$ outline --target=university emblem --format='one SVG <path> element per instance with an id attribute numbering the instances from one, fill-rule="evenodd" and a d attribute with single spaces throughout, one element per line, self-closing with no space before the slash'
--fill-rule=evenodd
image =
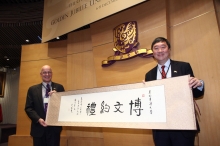
<path id="1" fill-rule="evenodd" d="M 154 56 L 153 55 L 153 53 L 151 49 L 138 49 L 138 45 L 139 45 L 138 39 L 137 22 L 135 21 L 131 21 L 119 25 L 113 29 L 113 35 L 114 45 L 113 52 L 114 50 L 114 55 L 107 58 L 107 60 L 102 61 L 102 67 L 106 67 L 111 65 L 117 61 L 122 60 L 130 59 L 136 56 L 147 58 Z"/>

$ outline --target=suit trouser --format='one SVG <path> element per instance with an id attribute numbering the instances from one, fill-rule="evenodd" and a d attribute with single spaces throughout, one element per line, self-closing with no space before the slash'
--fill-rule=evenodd
<path id="1" fill-rule="evenodd" d="M 42 137 L 33 137 L 33 140 L 34 146 L 60 146 L 60 137 L 61 131 L 59 127 L 53 126 L 47 126 L 49 127 L 45 127 L 45 129 L 44 133 Z"/>
<path id="2" fill-rule="evenodd" d="M 153 130 L 153 137 L 155 145 L 156 146 L 194 146 L 195 137 L 196 135 L 196 131 L 194 130 Z"/>

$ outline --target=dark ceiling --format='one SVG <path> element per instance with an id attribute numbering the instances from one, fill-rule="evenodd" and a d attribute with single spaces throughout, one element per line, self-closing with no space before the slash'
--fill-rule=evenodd
<path id="1" fill-rule="evenodd" d="M 10 68 L 12 69 L 20 67 L 21 55 L 21 45 L 40 43 L 41 43 L 42 30 L 43 10 L 44 0 L 0 0 L 0 68 Z M 63 40 L 68 38 L 66 34 L 62 36 L 61 35 L 59 40 Z M 57 41 L 55 38 L 54 40 L 50 40 L 53 41 Z M 25 41 L 29 39 L 29 42 Z"/>

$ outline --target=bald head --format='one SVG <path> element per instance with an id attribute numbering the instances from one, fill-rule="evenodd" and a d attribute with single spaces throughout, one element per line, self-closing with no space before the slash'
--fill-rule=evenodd
<path id="1" fill-rule="evenodd" d="M 48 65 L 44 65 L 41 69 L 40 76 L 41 74 L 42 81 L 47 83 L 51 82 L 52 78 L 52 70 L 50 66 Z"/>
<path id="2" fill-rule="evenodd" d="M 44 65 L 43 67 L 42 65 L 41 72 L 45 69 L 50 69 L 52 71 L 51 67 L 48 65 Z"/>

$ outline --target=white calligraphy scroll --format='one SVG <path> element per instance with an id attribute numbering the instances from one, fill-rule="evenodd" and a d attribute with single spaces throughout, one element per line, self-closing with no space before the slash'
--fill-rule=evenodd
<path id="1" fill-rule="evenodd" d="M 59 116 L 58 121 L 79 122 L 139 122 L 166 122 L 166 111 L 165 104 L 164 87 L 162 84 L 161 86 L 157 86 L 137 89 L 125 90 L 105 92 L 94 93 L 75 95 L 61 96 L 61 100 Z"/>
<path id="2" fill-rule="evenodd" d="M 47 111 L 46 122 L 48 125 L 63 126 L 98 127 L 130 128 L 147 129 L 161 129 L 196 130 L 196 124 L 194 106 L 192 91 L 188 85 L 189 76 L 183 76 L 152 81 L 143 83 L 139 83 L 122 85 L 87 89 L 55 93 L 50 97 Z"/>

